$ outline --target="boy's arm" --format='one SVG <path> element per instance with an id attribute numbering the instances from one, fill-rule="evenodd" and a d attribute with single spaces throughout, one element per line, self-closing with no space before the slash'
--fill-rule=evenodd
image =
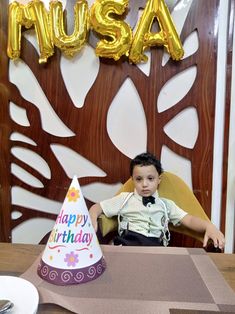
<path id="1" fill-rule="evenodd" d="M 207 244 L 209 239 L 213 240 L 214 245 L 217 249 L 218 246 L 222 251 L 224 249 L 225 241 L 225 240 L 224 236 L 222 232 L 216 228 L 216 226 L 209 221 L 204 220 L 198 217 L 187 214 L 181 221 L 181 224 L 186 227 L 198 232 L 203 233 L 204 233 L 204 236 L 203 247 L 206 247 Z"/>
<path id="2" fill-rule="evenodd" d="M 99 216 L 103 213 L 103 211 L 99 203 L 95 203 L 97 204 L 92 205 L 90 209 L 89 208 L 89 212 L 92 224 L 95 230 L 96 233 L 98 229 L 98 224 L 97 220 Z"/>

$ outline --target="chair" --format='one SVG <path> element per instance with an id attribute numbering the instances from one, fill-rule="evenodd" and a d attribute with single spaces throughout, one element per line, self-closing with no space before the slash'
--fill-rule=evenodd
<path id="1" fill-rule="evenodd" d="M 159 196 L 173 200 L 179 207 L 183 209 L 190 214 L 202 218 L 200 219 L 209 220 L 209 219 L 198 201 L 192 191 L 182 179 L 172 173 L 168 172 L 164 172 L 162 175 L 162 178 L 158 188 Z M 106 237 L 109 233 L 117 230 L 118 223 L 117 222 L 117 217 L 108 218 L 103 213 L 98 220 L 99 229 L 102 237 Z M 203 235 L 182 226 L 176 227 L 169 223 L 169 230 L 186 235 L 198 240 L 203 243 Z M 134 185 L 131 177 L 122 187 L 117 193 L 118 194 L 122 192 L 132 192 L 134 189 Z"/>

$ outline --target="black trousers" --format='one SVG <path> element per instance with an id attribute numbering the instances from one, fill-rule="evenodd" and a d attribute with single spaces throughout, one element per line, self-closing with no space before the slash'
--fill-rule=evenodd
<path id="1" fill-rule="evenodd" d="M 133 246 L 163 246 L 162 240 L 160 238 L 154 237 L 147 237 L 139 233 L 128 230 L 125 230 L 122 234 L 121 236 L 116 236 L 114 239 L 114 245 Z"/>

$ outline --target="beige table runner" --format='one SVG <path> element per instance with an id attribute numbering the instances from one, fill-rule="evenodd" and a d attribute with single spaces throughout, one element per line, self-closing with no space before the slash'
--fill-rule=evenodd
<path id="1" fill-rule="evenodd" d="M 130 247 L 102 246 L 103 253 L 107 264 L 107 268 L 101 276 L 95 280 L 82 284 L 63 287 L 53 285 L 42 280 L 37 274 L 37 268 L 40 257 L 33 264 L 22 276 L 24 278 L 32 282 L 38 289 L 40 296 L 40 303 L 55 303 L 75 313 L 84 314 L 129 314 L 143 314 L 170 313 L 174 309 L 179 309 L 232 312 L 235 313 L 235 294 L 219 272 L 214 264 L 203 249 L 168 248 L 160 247 L 151 248 L 149 247 Z"/>

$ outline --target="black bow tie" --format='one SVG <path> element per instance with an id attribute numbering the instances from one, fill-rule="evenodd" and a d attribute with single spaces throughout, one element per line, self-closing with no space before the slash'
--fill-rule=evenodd
<path id="1" fill-rule="evenodd" d="M 147 206 L 148 203 L 155 204 L 155 197 L 151 196 L 147 197 L 142 197 L 142 201 L 144 206 Z"/>

